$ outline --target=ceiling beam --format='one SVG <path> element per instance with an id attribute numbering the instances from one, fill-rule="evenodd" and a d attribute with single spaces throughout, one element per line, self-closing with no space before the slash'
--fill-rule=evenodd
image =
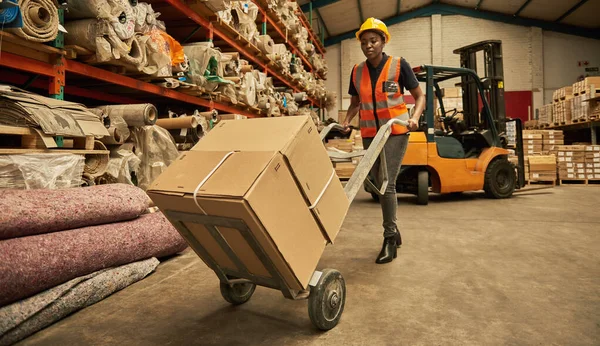
<path id="1" fill-rule="evenodd" d="M 557 23 L 562 21 L 563 20 L 571 14 L 588 1 L 589 0 L 580 0 L 579 2 L 562 15 L 556 20 Z"/>
<path id="2" fill-rule="evenodd" d="M 483 1 L 484 0 L 479 0 L 475 8 L 475 10 L 479 10 Z"/>
<path id="3" fill-rule="evenodd" d="M 359 12 L 360 22 L 360 24 L 364 23 L 364 17 L 361 4 L 361 0 L 357 0 L 357 4 Z"/>
<path id="4" fill-rule="evenodd" d="M 341 1 L 339 0 L 317 0 L 313 1 L 309 1 L 312 2 L 312 7 L 313 9 L 317 9 L 325 6 Z M 301 10 L 304 12 L 308 12 L 310 9 L 310 4 L 308 3 L 301 6 Z"/>
<path id="5" fill-rule="evenodd" d="M 519 16 L 520 13 L 529 5 L 532 0 L 526 0 L 523 4 L 517 11 L 516 13 L 515 11 L 514 17 Z"/>
<path id="6" fill-rule="evenodd" d="M 600 40 L 600 30 L 580 27 L 540 20 L 518 17 L 494 12 L 484 11 L 480 11 L 468 8 L 440 3 L 438 4 L 432 4 L 383 20 L 388 26 L 406 21 L 412 19 L 422 17 L 428 17 L 435 14 L 448 15 L 459 15 L 516 25 L 530 27 L 538 27 L 548 31 L 553 31 L 573 35 L 596 39 Z M 330 46 L 341 42 L 344 40 L 353 38 L 357 29 L 353 30 L 328 38 L 325 42 L 325 46 Z"/>

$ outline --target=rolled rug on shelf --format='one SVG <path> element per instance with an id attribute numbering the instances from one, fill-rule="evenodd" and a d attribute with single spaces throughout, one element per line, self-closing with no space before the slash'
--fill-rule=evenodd
<path id="1" fill-rule="evenodd" d="M 93 176 L 97 176 L 101 175 L 105 172 L 108 165 L 109 159 L 109 153 L 104 154 L 87 154 L 85 157 L 85 161 L 84 172 Z M 106 146 L 100 141 L 96 140 L 94 143 L 94 150 L 107 150 Z"/>
<path id="2" fill-rule="evenodd" d="M 68 4 L 68 11 L 65 11 L 65 19 L 72 19 L 110 18 L 112 9 L 108 0 L 88 0 L 86 1 L 70 1 Z"/>
<path id="3" fill-rule="evenodd" d="M 6 29 L 9 31 L 29 41 L 38 42 L 48 42 L 52 41 L 57 37 L 59 21 L 58 10 L 52 0 L 19 0 L 18 3 L 22 14 L 23 26 L 19 28 Z"/>
<path id="4" fill-rule="evenodd" d="M 147 125 L 154 125 L 157 119 L 157 111 L 155 106 L 151 104 L 134 104 L 130 105 L 110 105 L 97 107 L 110 115 L 117 115 L 123 118 L 129 127 L 141 127 Z"/>
<path id="5" fill-rule="evenodd" d="M 99 187 L 58 189 L 54 190 L 44 189 L 22 190 L 0 190 L 0 209 L 4 211 L 0 216 L 0 239 L 6 239 L 33 235 L 113 222 L 128 220 L 135 218 L 142 214 L 148 206 L 149 199 L 145 192 L 137 187 L 124 184 L 115 184 Z"/>
<path id="6" fill-rule="evenodd" d="M 260 35 L 258 41 L 258 48 L 265 54 L 272 54 L 273 52 L 274 46 L 275 44 L 272 38 L 268 35 Z"/>
<path id="7" fill-rule="evenodd" d="M 161 212 L 142 215 L 136 219 L 129 221 L 93 226 L 33 236 L 5 240 L 0 242 L 0 275 L 3 279 L 0 283 L 0 306 L 26 298 L 52 287 L 59 285 L 77 277 L 89 274 L 99 270 L 129 263 L 152 257 L 164 257 L 183 251 L 188 245 Z"/>
<path id="8" fill-rule="evenodd" d="M 187 129 L 194 128 L 198 127 L 199 124 L 197 120 L 194 116 L 182 116 L 184 117 L 158 119 L 155 125 L 157 125 L 169 130 L 180 129 L 186 128 Z"/>

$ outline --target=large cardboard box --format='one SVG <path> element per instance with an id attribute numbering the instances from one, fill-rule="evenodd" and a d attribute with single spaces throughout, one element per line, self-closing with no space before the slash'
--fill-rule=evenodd
<path id="1" fill-rule="evenodd" d="M 311 118 L 306 116 L 254 119 L 225 122 L 217 124 L 206 137 L 190 150 L 195 151 L 228 151 L 259 152 L 280 153 L 284 158 L 302 193 L 306 199 L 306 206 L 314 206 L 311 210 L 329 241 L 333 242 L 339 231 L 349 207 L 349 203 L 341 183 L 328 156 L 317 130 Z"/>
<path id="2" fill-rule="evenodd" d="M 169 217 L 169 211 L 175 211 L 206 215 L 227 217 L 245 221 L 253 237 L 264 251 L 289 288 L 301 290 L 306 288 L 326 245 L 327 241 L 315 219 L 309 210 L 284 156 L 278 152 L 261 151 L 249 152 L 207 151 L 194 150 L 182 155 L 161 175 L 152 184 L 147 192 L 156 205 Z M 204 225 L 190 222 L 183 222 L 191 234 L 182 234 L 207 264 L 212 260 L 220 267 L 235 273 L 244 272 L 220 245 Z M 274 278 L 242 233 L 234 228 L 218 227 L 218 231 L 252 276 L 267 278 Z M 198 248 L 195 241 L 210 255 L 209 259 Z"/>

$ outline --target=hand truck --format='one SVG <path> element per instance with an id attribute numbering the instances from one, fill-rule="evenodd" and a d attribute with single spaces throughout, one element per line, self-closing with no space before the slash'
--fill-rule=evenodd
<path id="1" fill-rule="evenodd" d="M 225 300 L 234 305 L 244 304 L 251 298 L 257 285 L 282 291 L 285 298 L 293 300 L 308 299 L 308 311 L 310 319 L 317 328 L 324 331 L 334 328 L 338 323 L 344 310 L 346 295 L 345 281 L 341 273 L 334 269 L 315 270 L 307 288 L 300 291 L 290 288 L 258 242 L 244 221 L 239 219 L 216 216 L 164 210 L 169 219 L 188 243 L 216 274 L 220 281 L 220 292 Z M 352 161 L 352 157 L 363 156 L 349 180 L 344 187 L 347 198 L 351 203 L 364 182 L 371 185 L 373 191 L 382 196 L 388 183 L 385 155 L 382 149 L 390 136 L 392 124 L 408 126 L 408 122 L 397 119 L 392 119 L 379 129 L 368 150 L 355 153 L 340 153 L 327 151 L 331 160 L 335 162 Z M 234 252 L 217 227 L 224 227 L 238 230 L 245 239 L 270 274 L 271 278 L 258 277 L 250 272 L 239 257 Z M 204 225 L 214 239 L 221 247 L 238 269 L 236 270 L 220 267 L 188 229 L 185 223 L 196 223 Z M 377 188 L 367 177 L 378 157 L 380 158 L 382 186 Z M 320 135 L 323 142 L 332 128 L 343 129 L 339 124 L 331 124 L 321 131 Z"/>

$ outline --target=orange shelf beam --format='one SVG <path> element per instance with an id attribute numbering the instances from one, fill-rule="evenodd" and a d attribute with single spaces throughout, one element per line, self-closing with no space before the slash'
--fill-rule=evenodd
<path id="1" fill-rule="evenodd" d="M 173 99 L 179 101 L 225 112 L 244 115 L 250 117 L 258 117 L 257 114 L 228 105 L 192 96 L 169 89 L 121 75 L 104 70 L 85 64 L 71 60 L 64 61 L 66 71 L 76 74 L 118 85 Z"/>

